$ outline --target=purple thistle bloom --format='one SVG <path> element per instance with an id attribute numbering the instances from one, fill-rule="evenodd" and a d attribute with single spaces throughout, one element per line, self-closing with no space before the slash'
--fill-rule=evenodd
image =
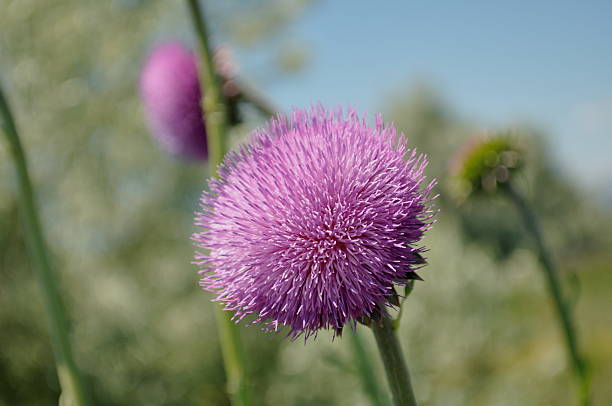
<path id="1" fill-rule="evenodd" d="M 210 180 L 210 192 L 204 192 L 195 223 L 205 230 L 193 235 L 196 245 L 210 253 L 196 255 L 196 264 L 202 266 L 200 286 L 217 294 L 216 300 L 224 305 L 225 310 L 235 311 L 234 319 L 238 321 L 251 314 L 257 315 L 254 322 L 264 322 L 268 329 L 276 330 L 282 325 L 290 326 L 289 336 L 296 337 L 303 333 L 308 337 L 319 329 L 331 327 L 340 334 L 344 325 L 377 313 L 381 304 L 389 305 L 395 295 L 394 284 L 404 285 L 410 279 L 419 279 L 415 272 L 423 263 L 422 248 L 413 247 L 432 224 L 431 191 L 436 181 L 425 183 L 426 157 L 407 147 L 405 136 L 397 137 L 394 126 L 385 126 L 378 115 L 373 129 L 351 109 L 345 117 L 340 108 L 333 112 L 317 106 L 308 112 L 295 110 L 290 118 L 276 117 L 267 127 L 253 132 L 249 146 L 228 154 L 219 169 L 219 178 Z"/>
<path id="2" fill-rule="evenodd" d="M 140 92 L 149 124 L 155 137 L 165 150 L 176 156 L 189 159 L 201 160 L 207 158 L 207 151 L 206 132 L 200 105 L 201 93 L 196 60 L 195 56 L 178 42 L 171 42 L 157 46 L 151 53 L 143 68 L 140 79 Z"/>

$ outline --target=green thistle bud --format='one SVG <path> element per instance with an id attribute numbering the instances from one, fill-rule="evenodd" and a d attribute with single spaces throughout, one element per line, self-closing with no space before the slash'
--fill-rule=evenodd
<path id="1" fill-rule="evenodd" d="M 508 181 L 515 172 L 522 168 L 524 159 L 524 151 L 518 138 L 507 131 L 490 136 L 476 136 L 466 143 L 465 147 L 456 154 L 451 170 L 452 174 L 452 192 L 459 200 L 463 200 L 472 194 L 495 192 L 500 185 Z"/>

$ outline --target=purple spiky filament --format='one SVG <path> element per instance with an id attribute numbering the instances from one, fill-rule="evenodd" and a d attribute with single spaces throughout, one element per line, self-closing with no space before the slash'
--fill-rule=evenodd
<path id="1" fill-rule="evenodd" d="M 177 157 L 195 160 L 204 160 L 207 156 L 207 148 L 206 133 L 201 106 L 201 93 L 196 58 L 191 52 L 179 43 L 175 42 L 169 42 L 156 46 L 148 58 L 143 68 L 140 79 L 140 92 L 148 122 L 154 136 L 164 150 Z"/>
<path id="2" fill-rule="evenodd" d="M 423 172 L 428 160 L 407 147 L 405 136 L 398 137 L 394 126 L 385 126 L 378 115 L 373 129 L 351 109 L 345 116 L 340 108 L 332 112 L 320 106 L 307 111 L 295 110 L 289 118 L 277 117 L 264 128 L 254 132 L 248 145 L 236 152 L 229 152 L 219 170 L 219 179 L 209 180 L 210 192 L 203 192 L 195 223 L 204 230 L 193 235 L 196 246 L 206 251 L 196 254 L 196 263 L 202 267 L 201 287 L 217 294 L 216 300 L 235 313 L 237 322 L 252 313 L 256 316 L 254 322 L 263 322 L 267 328 L 276 330 L 283 325 L 290 326 L 289 336 L 310 335 L 323 328 L 333 328 L 336 332 L 363 316 L 371 316 L 379 306 L 387 304 L 394 293 L 393 285 L 419 278 L 414 271 L 422 264 L 422 247 L 414 247 L 432 223 L 433 211 L 429 203 L 434 181 L 427 183 Z"/>

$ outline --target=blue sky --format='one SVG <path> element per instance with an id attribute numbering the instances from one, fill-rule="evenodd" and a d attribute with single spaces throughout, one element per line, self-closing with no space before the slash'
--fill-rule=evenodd
<path id="1" fill-rule="evenodd" d="M 410 84 L 424 81 L 437 90 L 457 113 L 487 127 L 509 125 L 518 121 L 532 123 L 548 132 L 557 157 L 566 173 L 590 187 L 602 186 L 612 189 L 612 14 L 612 1 L 520 1 L 516 2 L 460 1 L 329 1 L 319 2 L 307 11 L 286 34 L 304 40 L 310 47 L 312 59 L 306 70 L 291 80 L 281 80 L 266 85 L 266 91 L 276 103 L 282 106 L 304 106 L 319 100 L 327 104 L 350 104 L 362 111 L 377 111 L 383 106 L 385 97 L 402 87 L 408 89 Z"/>

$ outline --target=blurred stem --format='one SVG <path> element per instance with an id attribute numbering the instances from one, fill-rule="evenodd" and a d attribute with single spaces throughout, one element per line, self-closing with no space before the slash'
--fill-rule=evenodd
<path id="1" fill-rule="evenodd" d="M 573 322 L 570 309 L 563 295 L 561 285 L 555 265 L 549 252 L 544 242 L 537 218 L 521 194 L 514 186 L 511 181 L 507 181 L 504 185 L 503 189 L 517 208 L 528 231 L 532 236 L 536 245 L 539 260 L 542 266 L 550 294 L 554 303 L 561 328 L 564 334 L 566 347 L 574 372 L 579 383 L 579 390 L 580 404 L 585 405 L 589 405 L 590 389 L 590 379 L 587 367 L 585 362 L 581 356 L 578 347 L 576 329 Z"/>
<path id="2" fill-rule="evenodd" d="M 35 202 L 35 196 L 29 174 L 25 152 L 20 141 L 16 125 L 7 100 L 0 85 L 0 116 L 2 120 L 2 127 L 6 136 L 13 157 L 18 183 L 18 189 L 20 204 L 19 208 L 25 231 L 30 258 L 42 288 L 43 302 L 49 321 L 50 334 L 55 358 L 58 376 L 62 390 L 62 396 L 67 396 L 71 398 L 71 404 L 82 406 L 90 404 L 89 397 L 74 359 L 68 331 L 68 323 L 58 286 L 47 249 Z"/>
<path id="3" fill-rule="evenodd" d="M 193 25 L 197 35 L 199 44 L 199 74 L 203 89 L 203 96 L 202 105 L 207 134 L 209 161 L 212 172 L 216 177 L 216 168 L 222 162 L 226 149 L 227 121 L 227 110 L 224 98 L 221 90 L 220 81 L 215 71 L 213 56 L 209 42 L 206 24 L 204 16 L 198 0 L 188 0 L 188 4 Z"/>
<path id="4" fill-rule="evenodd" d="M 367 353 L 361 338 L 357 330 L 350 334 L 350 341 L 354 354 L 360 379 L 365 392 L 370 399 L 370 403 L 375 406 L 385 406 L 389 403 L 384 393 L 380 389 L 374 373 L 374 370 L 370 359 Z"/>
<path id="5" fill-rule="evenodd" d="M 238 327 L 231 319 L 231 313 L 218 306 L 216 310 L 217 325 L 218 329 L 220 342 L 227 376 L 227 389 L 232 401 L 232 404 L 238 406 L 245 406 L 251 404 L 250 388 L 249 387 L 244 354 L 240 340 Z"/>
<path id="6" fill-rule="evenodd" d="M 211 175 L 217 176 L 217 167 L 222 162 L 226 149 L 227 127 L 227 110 L 221 89 L 219 79 L 216 74 L 204 16 L 198 0 L 188 0 L 188 3 L 191 19 L 199 41 L 200 79 L 203 85 L 203 95 L 202 106 L 207 133 L 208 155 Z M 240 340 L 238 327 L 231 319 L 231 314 L 217 306 L 216 312 L 218 331 L 227 378 L 227 389 L 233 405 L 238 406 L 246 406 L 251 404 L 251 399 L 244 355 Z"/>
<path id="7" fill-rule="evenodd" d="M 237 86 L 239 90 L 240 94 L 240 98 L 246 102 L 252 105 L 262 114 L 268 116 L 272 116 L 277 115 L 278 109 L 273 106 L 263 95 L 243 81 L 237 81 Z"/>
<path id="8" fill-rule="evenodd" d="M 372 321 L 371 328 L 374 334 L 383 362 L 395 406 L 416 406 L 416 401 L 409 374 L 397 336 L 393 326 L 393 322 L 387 315 L 383 315 L 381 319 L 376 321 Z"/>

